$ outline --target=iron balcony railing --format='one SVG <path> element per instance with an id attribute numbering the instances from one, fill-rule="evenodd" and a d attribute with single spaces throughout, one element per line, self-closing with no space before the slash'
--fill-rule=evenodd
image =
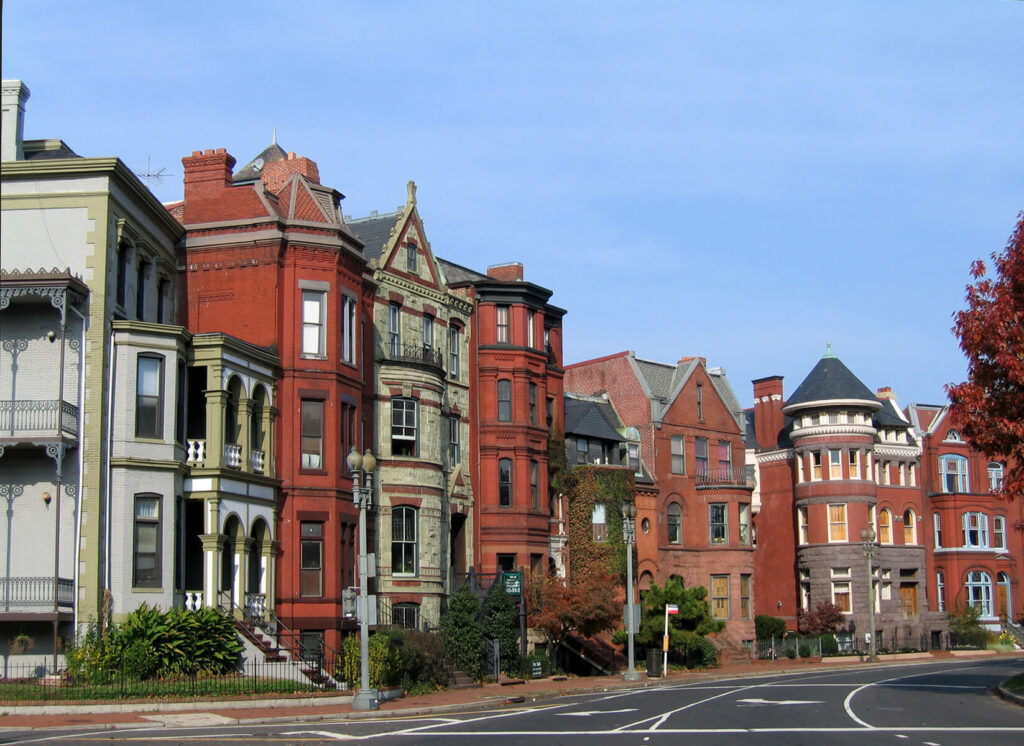
<path id="1" fill-rule="evenodd" d="M 696 473 L 696 482 L 698 486 L 704 485 L 731 486 L 753 486 L 747 472 L 746 467 L 709 466 L 698 469 Z"/>
<path id="2" fill-rule="evenodd" d="M 0 603 L 7 612 L 13 607 L 21 609 L 33 609 L 41 611 L 52 610 L 54 605 L 54 577 L 14 577 L 8 578 L 0 577 Z M 57 607 L 73 608 L 73 580 L 62 578 L 57 579 L 56 595 Z"/>
<path id="3" fill-rule="evenodd" d="M 11 436 L 22 434 L 56 434 L 61 433 L 74 437 L 78 436 L 79 408 L 67 401 L 55 400 L 0 400 L 0 427 Z"/>
<path id="4" fill-rule="evenodd" d="M 387 358 L 396 362 L 405 362 L 426 365 L 443 370 L 443 354 L 435 348 L 422 345 L 408 344 L 404 345 L 390 344 L 387 349 Z"/>

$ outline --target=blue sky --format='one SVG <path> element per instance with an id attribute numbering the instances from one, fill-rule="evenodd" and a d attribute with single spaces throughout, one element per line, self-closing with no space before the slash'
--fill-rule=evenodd
<path id="1" fill-rule="evenodd" d="M 414 178 L 427 233 L 436 254 L 477 269 L 511 260 L 524 262 L 526 279 L 554 289 L 552 302 L 564 307 L 567 363 L 630 349 L 642 357 L 668 362 L 693 354 L 725 367 L 741 401 L 750 405 L 752 378 L 781 373 L 791 393 L 824 352 L 826 342 L 869 387 L 893 386 L 901 403 L 944 401 L 943 384 L 964 378 L 965 363 L 949 330 L 973 261 L 1003 247 L 1024 202 L 1024 3 L 1014 0 L 803 2 L 337 2 L 70 3 L 10 0 L 3 4 L 3 77 L 23 79 L 31 89 L 25 136 L 62 138 L 83 156 L 117 155 L 135 169 L 165 170 L 166 178 L 153 189 L 166 202 L 181 196 L 181 158 L 197 148 L 226 147 L 242 165 L 269 143 L 276 125 L 280 145 L 318 161 L 322 181 L 343 192 L 346 215 L 391 210 L 404 202 L 406 181 Z"/>

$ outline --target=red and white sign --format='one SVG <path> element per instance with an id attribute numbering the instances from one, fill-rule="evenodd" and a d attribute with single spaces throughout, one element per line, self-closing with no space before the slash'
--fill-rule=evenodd
<path id="1" fill-rule="evenodd" d="M 671 615 L 678 614 L 679 610 L 678 605 L 670 604 L 666 604 L 666 614 Z"/>

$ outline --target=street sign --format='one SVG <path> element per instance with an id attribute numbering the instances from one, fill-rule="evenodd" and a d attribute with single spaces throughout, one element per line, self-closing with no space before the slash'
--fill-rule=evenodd
<path id="1" fill-rule="evenodd" d="M 624 607 L 624 625 L 627 635 L 632 630 L 634 634 L 639 633 L 641 625 L 641 606 L 638 604 L 626 604 Z M 629 613 L 632 608 L 632 614 Z"/>
<path id="2" fill-rule="evenodd" d="M 505 591 L 510 595 L 518 596 L 522 596 L 522 590 L 523 576 L 522 572 L 515 571 L 513 572 L 507 572 L 503 573 Z"/>
<path id="3" fill-rule="evenodd" d="M 666 604 L 666 615 L 674 615 L 679 613 L 678 605 L 672 604 Z"/>

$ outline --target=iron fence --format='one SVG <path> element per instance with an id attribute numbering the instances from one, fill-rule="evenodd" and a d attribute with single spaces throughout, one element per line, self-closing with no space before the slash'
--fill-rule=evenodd
<path id="1" fill-rule="evenodd" d="M 838 633 L 834 635 L 808 636 L 791 635 L 783 638 L 773 638 L 754 641 L 749 647 L 754 658 L 762 660 L 807 657 L 825 657 L 839 655 L 869 655 L 871 642 L 864 636 L 851 633 Z M 898 629 L 879 631 L 876 643 L 876 653 L 883 654 L 926 652 L 956 648 L 985 648 L 985 641 L 968 635 L 959 636 L 939 630 L 913 633 Z"/>
<path id="2" fill-rule="evenodd" d="M 197 673 L 155 678 L 139 679 L 124 671 L 102 671 L 80 678 L 61 670 L 55 673 L 53 667 L 43 664 L 19 664 L 7 662 L 3 665 L 0 683 L 0 703 L 44 701 L 122 700 L 160 698 L 189 698 L 202 697 L 304 694 L 322 692 L 324 688 L 303 677 L 296 677 L 279 663 L 251 659 L 230 674 L 218 675 Z"/>

